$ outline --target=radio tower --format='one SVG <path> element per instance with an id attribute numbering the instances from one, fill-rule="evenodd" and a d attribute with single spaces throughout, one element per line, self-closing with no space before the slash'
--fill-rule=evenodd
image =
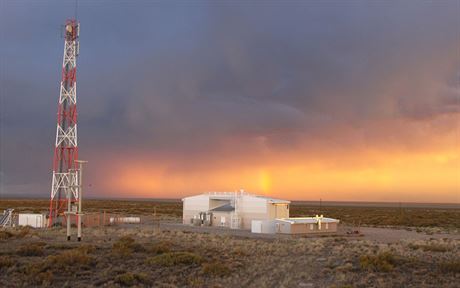
<path id="1" fill-rule="evenodd" d="M 64 35 L 64 52 L 62 68 L 62 78 L 60 86 L 60 94 L 58 106 L 56 135 L 55 144 L 51 195 L 50 200 L 49 227 L 59 222 L 59 217 L 64 215 L 64 211 L 69 211 L 78 201 L 79 196 L 78 187 L 77 163 L 75 162 L 78 158 L 77 125 L 76 86 L 76 60 L 79 53 L 79 36 L 80 24 L 74 19 L 66 20 Z"/>

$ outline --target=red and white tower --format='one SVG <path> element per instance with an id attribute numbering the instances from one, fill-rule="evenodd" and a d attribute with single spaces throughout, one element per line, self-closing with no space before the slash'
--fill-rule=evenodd
<path id="1" fill-rule="evenodd" d="M 70 210 L 73 204 L 77 202 L 79 197 L 78 186 L 77 163 L 75 162 L 78 158 L 77 125 L 76 79 L 77 58 L 79 50 L 79 35 L 80 25 L 76 20 L 72 19 L 66 21 L 64 35 L 65 40 L 63 61 L 62 68 L 62 77 L 60 87 L 60 93 L 57 117 L 57 126 L 55 144 L 53 168 L 52 185 L 50 201 L 49 226 L 53 225 L 59 221 L 59 217 L 64 215 L 64 212 Z"/>

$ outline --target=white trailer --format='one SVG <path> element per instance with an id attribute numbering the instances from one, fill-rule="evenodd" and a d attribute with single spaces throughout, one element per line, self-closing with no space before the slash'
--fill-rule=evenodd
<path id="1" fill-rule="evenodd" d="M 21 226 L 30 226 L 34 228 L 45 228 L 46 226 L 46 218 L 44 214 L 23 213 L 19 213 L 18 216 L 18 225 Z"/>

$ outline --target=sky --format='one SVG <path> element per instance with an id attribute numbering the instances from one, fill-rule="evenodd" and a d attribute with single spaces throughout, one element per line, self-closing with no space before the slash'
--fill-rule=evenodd
<path id="1" fill-rule="evenodd" d="M 77 80 L 79 156 L 89 161 L 85 170 L 85 192 L 88 197 L 157 198 L 177 198 L 209 191 L 233 191 L 241 189 L 258 194 L 294 200 L 422 202 L 460 203 L 460 1 L 137 1 L 78 1 L 77 14 L 81 27 Z M 21 0 L 0 0 L 0 197 L 50 197 L 58 95 L 64 42 L 60 31 L 66 19 L 75 16 L 75 1 Z"/>

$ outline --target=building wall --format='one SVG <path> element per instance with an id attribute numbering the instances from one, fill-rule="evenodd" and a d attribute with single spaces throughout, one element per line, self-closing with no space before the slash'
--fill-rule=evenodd
<path id="1" fill-rule="evenodd" d="M 277 229 L 277 233 L 290 234 L 310 234 L 329 233 L 333 233 L 337 232 L 337 222 L 329 223 L 322 223 L 320 230 L 317 223 L 310 224 L 300 223 L 295 223 L 293 224 L 285 222 L 279 221 L 279 229 Z"/>
<path id="2" fill-rule="evenodd" d="M 191 219 L 195 216 L 201 212 L 205 212 L 209 210 L 209 196 L 207 195 L 196 195 L 198 196 L 194 196 L 188 197 L 183 199 L 183 224 L 190 224 Z"/>
<path id="3" fill-rule="evenodd" d="M 276 221 L 275 226 L 275 233 L 288 234 L 292 233 L 291 232 L 291 224 L 286 222 L 278 221 Z"/>
<path id="4" fill-rule="evenodd" d="M 267 200 L 266 199 L 248 195 L 244 195 L 241 200 L 239 204 L 238 209 L 239 216 L 242 220 L 241 221 L 241 229 L 246 229 L 251 230 L 251 220 L 268 220 Z"/>
<path id="5" fill-rule="evenodd" d="M 268 214 L 268 218 L 269 220 L 273 220 L 279 218 L 289 218 L 289 204 L 277 204 L 269 203 L 267 204 Z"/>
<path id="6" fill-rule="evenodd" d="M 41 214 L 22 213 L 18 213 L 18 225 L 21 226 L 30 226 L 36 228 L 44 228 L 46 223 L 46 219 L 45 215 Z"/>
<path id="7" fill-rule="evenodd" d="M 231 216 L 232 212 L 228 212 L 218 211 L 216 212 L 212 212 L 212 221 L 211 225 L 213 226 L 220 227 L 230 227 L 231 223 Z M 225 218 L 225 222 L 223 225 L 221 224 L 222 218 L 223 217 Z"/>

